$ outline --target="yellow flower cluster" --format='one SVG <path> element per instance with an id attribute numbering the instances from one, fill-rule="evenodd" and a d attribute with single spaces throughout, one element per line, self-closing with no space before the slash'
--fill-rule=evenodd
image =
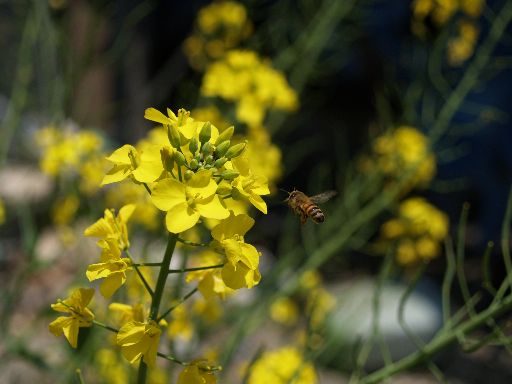
<path id="1" fill-rule="evenodd" d="M 458 35 L 452 38 L 448 43 L 448 63 L 452 66 L 459 66 L 472 56 L 479 34 L 479 30 L 475 23 L 467 20 L 461 20 L 458 24 Z"/>
<path id="2" fill-rule="evenodd" d="M 436 257 L 440 252 L 440 242 L 448 235 L 449 221 L 447 215 L 432 205 L 422 198 L 415 197 L 407 199 L 400 204 L 398 211 L 397 217 L 389 220 L 384 223 L 381 228 L 381 237 L 385 243 L 395 242 L 397 247 L 396 254 L 398 263 L 405 265 L 410 265 L 423 260 L 428 260 Z"/>
<path id="3" fill-rule="evenodd" d="M 80 181 L 80 189 L 83 193 L 90 194 L 96 192 L 99 188 L 99 184 L 105 171 L 105 163 L 102 152 L 103 142 L 102 138 L 96 133 L 90 130 L 81 130 L 77 131 L 70 128 L 61 129 L 54 126 L 48 126 L 38 130 L 35 134 L 35 140 L 37 145 L 41 151 L 40 167 L 44 173 L 54 177 L 78 177 Z"/>
<path id="4" fill-rule="evenodd" d="M 227 101 L 236 103 L 236 118 L 250 127 L 262 125 L 266 112 L 270 109 L 274 109 L 291 112 L 298 108 L 298 98 L 295 92 L 289 85 L 283 73 L 273 69 L 269 63 L 258 56 L 255 51 L 231 50 L 220 60 L 215 62 L 208 67 L 204 75 L 201 92 L 205 97 L 219 97 Z"/>
<path id="5" fill-rule="evenodd" d="M 250 368 L 250 372 L 248 378 L 248 384 L 269 384 L 267 383 L 280 384 L 290 383 L 297 384 L 316 384 L 318 380 L 315 370 L 312 364 L 304 360 L 300 351 L 294 347 L 284 347 L 279 349 L 263 353 L 261 357 L 257 359 Z"/>
<path id="6" fill-rule="evenodd" d="M 457 12 L 463 13 L 463 19 L 459 21 L 458 30 L 458 35 L 449 39 L 447 52 L 448 64 L 452 66 L 461 66 L 473 53 L 479 33 L 476 19 L 481 15 L 485 4 L 485 0 L 415 0 L 412 4 L 413 17 L 412 24 L 412 29 L 415 34 L 420 37 L 425 37 L 427 29 L 425 21 L 430 18 L 436 26 L 442 26 L 452 19 Z"/>
<path id="7" fill-rule="evenodd" d="M 229 50 L 234 48 L 251 34 L 252 30 L 252 24 L 248 17 L 245 7 L 240 3 L 233 1 L 219 1 L 211 4 L 201 9 L 198 14 L 194 33 L 185 40 L 184 45 L 184 50 L 191 66 L 198 70 L 202 70 L 213 60 L 219 59 Z"/>
<path id="8" fill-rule="evenodd" d="M 436 171 L 436 163 L 434 154 L 430 151 L 428 138 L 415 128 L 406 126 L 401 126 L 396 129 L 388 133 L 386 133 L 376 138 L 372 145 L 373 155 L 371 158 L 364 158 L 361 164 L 362 168 L 368 171 L 379 171 L 389 178 L 395 180 L 405 175 L 408 175 L 409 182 L 408 188 L 423 187 L 427 186 L 434 176 Z"/>

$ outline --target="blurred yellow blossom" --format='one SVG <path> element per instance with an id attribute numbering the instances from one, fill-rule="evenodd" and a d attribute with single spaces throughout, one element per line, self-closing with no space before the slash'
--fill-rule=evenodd
<path id="1" fill-rule="evenodd" d="M 248 378 L 248 384 L 283 384 L 287 383 L 300 384 L 316 384 L 318 380 L 315 370 L 312 364 L 304 360 L 299 350 L 294 347 L 284 347 L 276 350 L 264 352 L 254 363 L 250 368 L 250 372 Z"/>
<path id="2" fill-rule="evenodd" d="M 449 221 L 447 215 L 429 203 L 424 198 L 414 197 L 405 200 L 400 204 L 397 217 L 386 221 L 381 227 L 381 238 L 385 241 L 396 241 L 397 261 L 403 265 L 408 265 L 413 264 L 421 260 L 427 260 L 438 256 L 440 249 L 440 243 L 447 236 L 449 227 Z"/>
<path id="3" fill-rule="evenodd" d="M 3 202 L 0 198 L 0 225 L 4 223 L 6 218 L 5 209 L 5 207 Z"/>
<path id="4" fill-rule="evenodd" d="M 273 320 L 278 323 L 289 326 L 293 325 L 297 323 L 299 314 L 299 310 L 297 305 L 291 298 L 285 297 L 280 297 L 273 302 L 270 308 L 270 315 Z"/>
<path id="5" fill-rule="evenodd" d="M 199 11 L 196 22 L 196 31 L 184 41 L 184 51 L 188 59 L 191 66 L 197 70 L 202 70 L 213 60 L 221 57 L 229 50 L 234 48 L 251 34 L 252 30 L 252 24 L 248 17 L 247 12 L 243 4 L 233 1 L 218 1 L 208 5 Z"/>
<path id="6" fill-rule="evenodd" d="M 273 69 L 269 63 L 261 58 L 253 51 L 234 50 L 227 53 L 222 60 L 216 61 L 207 68 L 203 80 L 201 92 L 205 97 L 217 97 L 236 103 L 236 115 L 238 120 L 250 126 L 261 126 L 268 110 L 274 109 L 289 112 L 293 112 L 298 106 L 298 98 L 296 93 L 289 85 L 283 73 Z"/>
<path id="7" fill-rule="evenodd" d="M 177 383 L 180 384 L 214 384 L 218 382 L 212 371 L 205 360 L 196 360 L 189 365 L 190 366 L 185 367 L 179 375 Z"/>
<path id="8" fill-rule="evenodd" d="M 188 310 L 186 306 L 182 304 L 174 308 L 171 313 L 172 318 L 169 322 L 167 327 L 168 335 L 171 339 L 180 338 L 186 341 L 190 341 L 194 333 L 194 326 Z"/>
<path id="9" fill-rule="evenodd" d="M 388 133 L 383 134 L 375 139 L 372 146 L 373 157 L 366 159 L 365 167 L 368 167 L 373 170 L 377 170 L 392 179 L 398 179 L 404 175 L 408 175 L 408 182 L 407 188 L 426 187 L 435 175 L 436 169 L 436 159 L 429 146 L 428 138 L 422 133 L 415 128 L 407 126 L 401 126 L 396 129 Z"/>
<path id="10" fill-rule="evenodd" d="M 54 223 L 58 225 L 65 225 L 70 223 L 74 218 L 79 207 L 80 203 L 79 199 L 75 194 L 70 194 L 56 201 L 53 206 L 52 213 L 52 218 Z"/>
<path id="11" fill-rule="evenodd" d="M 478 39 L 479 31 L 477 27 L 474 23 L 467 20 L 461 20 L 458 24 L 458 35 L 450 39 L 448 43 L 448 63 L 453 66 L 461 66 L 465 61 L 471 57 L 474 51 L 477 40 Z"/>

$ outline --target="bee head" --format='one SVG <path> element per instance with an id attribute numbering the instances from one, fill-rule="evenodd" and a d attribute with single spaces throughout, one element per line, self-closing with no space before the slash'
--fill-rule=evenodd
<path id="1" fill-rule="evenodd" d="M 297 192 L 298 191 L 294 189 L 294 190 L 290 192 L 283 189 L 279 189 L 282 191 L 287 193 L 288 195 L 288 196 L 284 201 L 284 202 L 288 202 L 289 200 L 294 198 L 296 196 Z"/>

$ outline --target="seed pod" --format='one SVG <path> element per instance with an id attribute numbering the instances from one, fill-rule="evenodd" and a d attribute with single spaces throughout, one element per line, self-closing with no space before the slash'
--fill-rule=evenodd
<path id="1" fill-rule="evenodd" d="M 192 137 L 192 138 L 189 143 L 189 148 L 190 152 L 194 155 L 197 151 L 199 146 L 198 143 L 198 141 L 196 137 Z"/>
<path id="2" fill-rule="evenodd" d="M 225 155 L 229 160 L 238 156 L 242 153 L 246 146 L 246 142 L 244 142 L 235 145 L 229 148 Z"/>
<path id="3" fill-rule="evenodd" d="M 234 170 L 226 170 L 222 172 L 220 176 L 224 179 L 228 180 L 232 180 L 239 176 L 239 172 L 238 172 Z"/>
<path id="4" fill-rule="evenodd" d="M 211 123 L 208 121 L 204 123 L 204 124 L 200 131 L 199 136 L 199 141 L 203 144 L 209 141 L 211 137 Z"/>
<path id="5" fill-rule="evenodd" d="M 186 160 L 184 154 L 178 151 L 177 150 L 174 154 L 174 158 L 176 162 L 179 166 L 182 166 L 186 164 Z"/>
<path id="6" fill-rule="evenodd" d="M 224 141 L 231 139 L 232 136 L 234 132 L 234 126 L 230 126 L 230 127 L 226 129 L 221 133 L 219 135 L 215 143 L 216 146 Z"/>
<path id="7" fill-rule="evenodd" d="M 214 162 L 214 166 L 217 168 L 221 168 L 228 160 L 227 158 L 223 157 L 218 159 Z"/>
<path id="8" fill-rule="evenodd" d="M 167 133 L 169 141 L 174 148 L 179 148 L 180 146 L 180 136 L 179 132 L 177 128 L 174 124 L 169 124 L 171 125 L 167 125 Z"/>
<path id="9" fill-rule="evenodd" d="M 229 148 L 230 146 L 230 140 L 226 140 L 217 145 L 215 151 L 217 158 L 219 158 L 223 157 Z"/>

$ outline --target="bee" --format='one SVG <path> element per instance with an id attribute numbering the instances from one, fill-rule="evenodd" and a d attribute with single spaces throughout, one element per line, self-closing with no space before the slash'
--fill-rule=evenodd
<path id="1" fill-rule="evenodd" d="M 285 201 L 294 212 L 296 214 L 300 216 L 301 224 L 305 224 L 309 217 L 314 223 L 320 223 L 325 220 L 325 216 L 321 209 L 317 205 L 327 201 L 337 194 L 337 192 L 332 190 L 324 192 L 314 196 L 310 197 L 298 190 L 288 192 L 288 197 Z"/>

